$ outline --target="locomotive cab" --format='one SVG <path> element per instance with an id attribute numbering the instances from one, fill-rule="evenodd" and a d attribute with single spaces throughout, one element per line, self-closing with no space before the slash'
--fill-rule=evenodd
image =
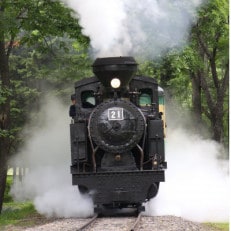
<path id="1" fill-rule="evenodd" d="M 116 207 L 137 207 L 157 194 L 160 182 L 164 181 L 164 170 L 166 166 L 164 146 L 164 140 L 163 121 L 159 112 L 158 89 L 158 85 L 155 79 L 150 77 L 134 75 L 137 69 L 137 64 L 133 57 L 112 57 L 96 59 L 93 65 L 93 71 L 96 76 L 78 81 L 75 85 L 76 109 L 76 114 L 73 118 L 70 128 L 71 134 L 71 157 L 72 164 L 71 169 L 73 185 L 78 185 L 81 192 L 95 191 L 93 199 L 97 207 L 103 206 Z"/>

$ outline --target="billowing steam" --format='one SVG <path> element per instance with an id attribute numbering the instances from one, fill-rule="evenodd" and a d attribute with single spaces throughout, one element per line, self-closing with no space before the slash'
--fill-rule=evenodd
<path id="1" fill-rule="evenodd" d="M 216 143 L 210 140 L 205 140 L 201 137 L 194 134 L 194 135 L 184 129 L 174 128 L 176 129 L 168 129 L 168 137 L 166 140 L 166 149 L 168 165 L 168 168 L 166 172 L 166 182 L 161 184 L 158 196 L 151 201 L 147 207 L 147 213 L 150 215 L 174 215 L 179 216 L 196 221 L 220 221 L 224 222 L 229 220 L 229 188 L 228 163 L 218 160 L 217 158 L 221 151 L 221 147 Z"/>
<path id="2" fill-rule="evenodd" d="M 183 217 L 195 221 L 207 221 L 218 222 L 229 221 L 229 199 L 230 195 L 229 188 L 229 163 L 225 158 L 227 151 L 219 144 L 212 140 L 203 138 L 199 133 L 205 133 L 202 125 L 196 132 L 195 127 L 199 126 L 197 125 L 190 114 L 185 112 L 172 101 L 171 105 L 167 105 L 167 137 L 165 141 L 166 151 L 166 157 L 168 164 L 168 168 L 166 171 L 166 182 L 161 184 L 158 196 L 147 204 L 147 214 L 152 215 L 174 215 Z"/>
<path id="3" fill-rule="evenodd" d="M 99 0 L 80 0 L 76 1 L 72 0 L 61 0 L 76 12 L 76 16 L 80 19 L 80 23 L 83 28 L 83 33 L 90 37 L 92 49 L 95 56 L 115 56 L 132 55 L 138 58 L 148 59 L 157 57 L 167 50 L 174 47 L 180 48 L 187 42 L 188 34 L 190 28 L 197 18 L 197 8 L 202 5 L 202 0 L 176 0 L 172 1 L 166 0 Z"/>
<path id="4" fill-rule="evenodd" d="M 166 182 L 160 184 L 160 190 L 158 196 L 146 205 L 148 215 L 175 215 L 196 221 L 228 221 L 229 217 L 229 207 L 228 172 L 225 168 L 226 164 L 216 158 L 221 154 L 220 146 L 211 140 L 206 140 L 197 135 L 190 133 L 191 128 L 183 129 L 179 123 L 174 123 L 175 119 L 174 116 L 180 116 L 174 113 L 171 116 L 168 112 L 168 126 L 166 144 L 166 152 L 168 164 L 168 168 L 166 171 Z M 23 179 L 22 183 L 18 182 L 12 189 L 12 194 L 18 199 L 29 199 L 33 200 L 37 210 L 41 213 L 47 216 L 64 217 L 85 217 L 93 214 L 93 207 L 92 202 L 89 198 L 81 196 L 76 187 L 71 186 L 71 176 L 69 168 L 70 164 L 70 149 L 68 108 L 64 106 L 56 99 L 47 100 L 38 116 L 36 123 L 26 128 L 30 135 L 25 146 L 12 162 L 18 166 L 23 165 L 29 168 L 28 174 Z"/>
<path id="5" fill-rule="evenodd" d="M 76 187 L 72 186 L 70 170 L 70 153 L 69 126 L 70 120 L 68 114 L 68 107 L 62 105 L 56 98 L 52 98 L 44 100 L 42 109 L 38 115 L 38 119 L 32 124 L 28 125 L 25 129 L 25 133 L 29 137 L 25 146 L 12 161 L 13 164 L 17 166 L 25 166 L 29 169 L 22 182 L 16 182 L 11 191 L 15 199 L 22 200 L 28 199 L 33 200 L 37 210 L 41 213 L 47 216 L 64 217 L 73 217 L 71 216 L 83 217 L 90 216 L 93 212 L 93 205 L 90 199 L 81 195 Z"/>

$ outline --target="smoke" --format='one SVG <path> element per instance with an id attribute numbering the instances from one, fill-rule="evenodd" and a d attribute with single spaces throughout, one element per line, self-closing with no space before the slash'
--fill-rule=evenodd
<path id="1" fill-rule="evenodd" d="M 61 0 L 76 12 L 75 16 L 79 18 L 84 34 L 90 37 L 92 50 L 94 56 L 115 56 L 132 55 L 141 59 L 152 59 L 159 56 L 168 49 L 175 48 L 181 48 L 186 44 L 190 28 L 197 18 L 197 10 L 202 4 L 204 0 L 176 0 L 172 1 L 166 0 L 97 0 L 81 0 L 77 1 L 71 0 Z"/>
<path id="2" fill-rule="evenodd" d="M 214 141 L 204 138 L 200 135 L 195 133 L 194 127 L 199 126 L 191 120 L 190 115 L 184 119 L 183 123 L 189 126 L 184 128 L 181 119 L 182 110 L 177 112 L 169 110 L 167 114 L 168 122 L 166 144 L 166 157 L 168 164 L 168 168 L 166 171 L 166 182 L 160 184 L 160 189 L 157 197 L 151 200 L 146 206 L 147 215 L 174 215 L 183 217 L 198 222 L 225 222 L 229 221 L 229 200 L 230 196 L 229 187 L 229 162 L 221 158 L 224 153 L 223 147 Z"/>
<path id="3" fill-rule="evenodd" d="M 11 189 L 11 194 L 18 200 L 32 200 L 38 212 L 49 217 L 85 217 L 93 214 L 93 204 L 90 198 L 81 195 L 76 186 L 72 186 L 70 170 L 70 153 L 69 126 L 70 120 L 68 116 L 68 108 L 64 106 L 55 98 L 46 98 L 43 103 L 43 106 L 36 119 L 32 124 L 26 126 L 24 134 L 28 136 L 26 145 L 22 149 L 15 158 L 11 160 L 11 164 L 17 166 L 24 166 L 29 169 L 22 182 L 16 182 Z"/>

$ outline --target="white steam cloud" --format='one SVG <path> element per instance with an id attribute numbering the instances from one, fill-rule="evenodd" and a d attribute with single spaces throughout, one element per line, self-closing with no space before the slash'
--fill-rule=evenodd
<path id="1" fill-rule="evenodd" d="M 91 45 L 95 56 L 117 56 L 132 55 L 138 58 L 148 59 L 157 57 L 168 49 L 175 47 L 179 48 L 187 43 L 188 33 L 192 25 L 197 20 L 197 10 L 202 4 L 203 0 L 176 0 L 172 1 L 166 0 L 99 0 L 80 0 L 76 1 L 72 0 L 61 0 L 76 12 L 76 16 L 80 19 L 80 23 L 83 28 L 83 33 L 91 38 Z"/>
<path id="2" fill-rule="evenodd" d="M 71 157 L 70 152 L 69 127 L 70 119 L 68 115 L 68 107 L 64 107 L 56 98 L 50 98 L 44 101 L 43 107 L 38 116 L 37 122 L 25 128 L 25 133 L 31 137 L 29 137 L 25 146 L 11 162 L 16 166 L 24 166 L 30 169 L 21 182 L 16 182 L 11 190 L 11 192 L 15 199 L 22 200 L 28 199 L 33 200 L 36 208 L 40 213 L 50 217 L 86 217 L 93 214 L 93 205 L 91 199 L 85 197 L 80 194 L 76 186 L 72 186 L 70 170 Z"/>
<path id="3" fill-rule="evenodd" d="M 180 128 L 180 123 L 174 123 L 175 119 L 173 115 L 178 116 L 175 112 L 171 117 L 168 113 L 168 124 L 166 144 L 166 159 L 168 163 L 168 168 L 166 171 L 166 182 L 160 184 L 159 195 L 146 205 L 148 215 L 173 215 L 180 216 L 195 221 L 229 221 L 229 187 L 227 163 L 219 160 L 217 158 L 221 151 L 219 145 L 213 141 L 204 139 L 197 135 L 191 133 L 185 129 Z M 23 182 L 18 182 L 12 189 L 12 193 L 16 199 L 32 199 L 37 210 L 41 213 L 49 217 L 86 217 L 93 214 L 93 205 L 91 199 L 81 196 L 76 187 L 72 186 L 70 170 L 69 171 L 70 160 L 69 119 L 67 109 L 57 100 L 53 98 L 45 103 L 38 117 L 36 124 L 27 127 L 31 135 L 26 145 L 12 162 L 18 166 L 24 166 L 29 167 L 29 173 L 23 178 Z"/>
<path id="4" fill-rule="evenodd" d="M 218 144 L 210 140 L 203 140 L 200 136 L 192 135 L 185 130 L 176 128 L 175 130 L 168 130 L 168 137 L 166 140 L 166 149 L 168 165 L 168 168 L 166 172 L 166 182 L 161 184 L 158 196 L 151 201 L 147 206 L 147 213 L 150 215 L 174 215 L 183 217 L 194 221 L 203 222 L 229 222 L 229 189 L 228 164 L 217 159 L 217 157 L 221 150 Z"/>
<path id="5" fill-rule="evenodd" d="M 229 222 L 230 193 L 229 164 L 228 160 L 223 159 L 226 151 L 221 145 L 212 140 L 203 138 L 200 134 L 196 134 L 194 128 L 198 126 L 193 120 L 190 115 L 184 112 L 179 107 L 176 111 L 176 105 L 167 105 L 167 138 L 165 139 L 166 153 L 166 159 L 168 163 L 168 168 L 165 173 L 166 175 L 166 182 L 160 184 L 160 189 L 158 195 L 147 204 L 145 212 L 149 215 L 171 215 L 180 216 L 184 218 L 199 222 Z M 202 133 L 204 128 L 200 127 Z"/>

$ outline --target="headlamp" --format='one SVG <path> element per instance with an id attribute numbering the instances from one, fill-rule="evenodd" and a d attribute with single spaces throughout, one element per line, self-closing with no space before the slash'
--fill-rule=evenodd
<path id="1" fill-rule="evenodd" d="M 111 84 L 112 88 L 119 88 L 121 84 L 121 82 L 118 78 L 114 78 L 111 80 Z"/>

